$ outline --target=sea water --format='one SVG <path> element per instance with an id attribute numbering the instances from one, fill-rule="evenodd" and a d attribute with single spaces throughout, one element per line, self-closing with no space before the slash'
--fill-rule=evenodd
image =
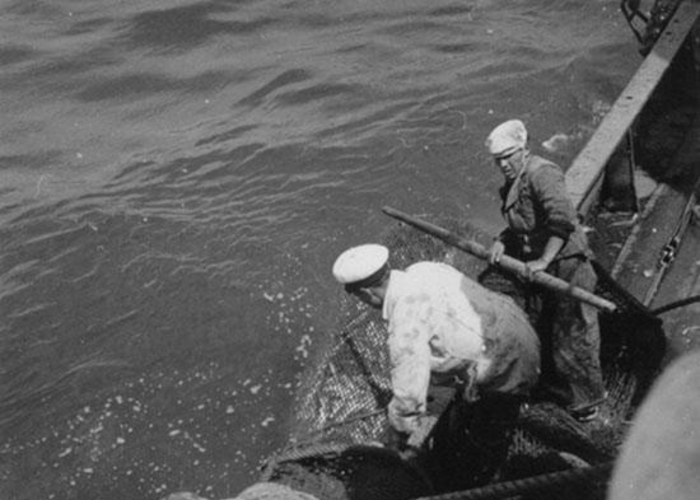
<path id="1" fill-rule="evenodd" d="M 519 117 L 529 126 L 532 147 L 567 168 L 642 60 L 615 0 L 138 0 L 3 0 L 0 11 L 0 499 L 156 499 L 183 489 L 214 499 L 233 496 L 255 481 L 261 461 L 286 442 L 295 390 L 318 342 L 338 327 L 339 290 L 329 271 L 336 256 L 350 245 L 379 241 L 394 222 L 380 211 L 385 204 L 430 220 L 435 215 L 462 218 L 493 234 L 501 228 L 497 191 L 502 179 L 484 149 L 485 136 L 500 121 Z"/>

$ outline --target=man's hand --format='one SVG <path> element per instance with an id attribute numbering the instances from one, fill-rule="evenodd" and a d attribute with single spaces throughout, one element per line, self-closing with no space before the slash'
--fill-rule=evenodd
<path id="1" fill-rule="evenodd" d="M 499 262 L 505 251 L 505 246 L 503 242 L 497 239 L 493 244 L 489 251 L 488 263 L 492 264 L 496 264 Z"/>
<path id="2" fill-rule="evenodd" d="M 437 422 L 438 417 L 433 415 L 422 415 L 416 427 L 411 433 L 407 433 L 398 431 L 392 426 L 388 424 L 383 441 L 386 448 L 392 449 L 398 452 L 405 459 L 416 456 L 420 449 L 424 447 L 431 434 L 433 429 Z"/>
<path id="3" fill-rule="evenodd" d="M 550 262 L 542 258 L 535 260 L 526 262 L 523 274 L 523 278 L 527 281 L 532 281 L 534 274 L 538 272 L 545 271 L 550 264 Z"/>
<path id="4" fill-rule="evenodd" d="M 399 452 L 405 449 L 407 445 L 408 439 L 410 436 L 409 434 L 397 431 L 393 426 L 387 425 L 385 432 L 384 438 L 382 440 L 386 448 L 388 448 Z"/>
<path id="5" fill-rule="evenodd" d="M 527 281 L 532 281 L 534 273 L 545 271 L 557 256 L 566 242 L 561 237 L 553 235 L 549 237 L 541 256 L 538 259 L 526 262 L 523 277 Z"/>
<path id="6" fill-rule="evenodd" d="M 408 436 L 407 445 L 410 448 L 419 449 L 423 447 L 431 435 L 439 417 L 435 415 L 424 415 L 419 419 L 419 424 L 413 432 Z"/>

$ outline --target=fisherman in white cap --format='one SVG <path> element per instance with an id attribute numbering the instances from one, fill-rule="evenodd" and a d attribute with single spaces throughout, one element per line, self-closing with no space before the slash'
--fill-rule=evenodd
<path id="1" fill-rule="evenodd" d="M 497 238 L 490 251 L 490 263 L 495 264 L 505 254 L 525 262 L 528 273 L 523 281 L 508 275 L 497 266 L 490 266 L 478 279 L 487 287 L 502 291 L 502 287 L 494 286 L 505 278 L 510 279 L 515 289 L 535 294 L 541 305 L 539 312 L 551 311 L 551 317 L 540 316 L 538 328 L 547 331 L 548 341 L 543 343 L 553 352 L 543 355 L 543 378 L 553 383 L 549 386 L 551 394 L 578 420 L 587 421 L 595 418 L 600 404 L 605 398 L 600 361 L 600 338 L 597 311 L 594 307 L 564 295 L 557 295 L 528 283 L 531 274 L 544 270 L 577 286 L 593 292 L 598 279 L 590 261 L 593 256 L 566 188 L 563 170 L 555 164 L 531 153 L 527 147 L 528 133 L 522 121 L 513 119 L 498 125 L 488 136 L 486 146 L 506 180 L 500 191 L 502 202 L 501 210 L 508 226 Z M 548 374 L 548 362 L 553 365 Z"/>
<path id="2" fill-rule="evenodd" d="M 459 395 L 466 404 L 481 405 L 482 411 L 475 414 L 471 427 L 475 440 L 480 438 L 480 430 L 499 422 L 507 428 L 517 417 L 520 405 L 538 379 L 540 347 L 538 338 L 525 313 L 508 297 L 488 290 L 447 264 L 427 261 L 412 264 L 404 270 L 389 269 L 389 249 L 381 245 L 367 244 L 348 249 L 337 258 L 332 271 L 335 278 L 347 291 L 366 303 L 381 310 L 388 329 L 388 348 L 391 365 L 390 374 L 393 396 L 387 410 L 390 425 L 408 441 L 413 433 L 420 433 L 427 408 L 427 398 L 430 384 L 457 386 Z"/>

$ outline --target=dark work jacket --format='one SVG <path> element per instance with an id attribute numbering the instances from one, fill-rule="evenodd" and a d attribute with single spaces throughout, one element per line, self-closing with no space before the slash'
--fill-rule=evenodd
<path id="1" fill-rule="evenodd" d="M 566 242 L 557 256 L 557 259 L 578 255 L 592 256 L 586 237 L 578 221 L 577 215 L 566 189 L 564 174 L 560 167 L 535 155 L 530 155 L 518 176 L 512 183 L 504 185 L 500 191 L 502 202 L 502 213 L 508 224 L 507 229 L 503 231 L 499 237 L 506 245 L 506 252 L 511 256 L 525 260 L 533 260 L 541 257 L 548 239 L 552 236 L 558 236 Z"/>

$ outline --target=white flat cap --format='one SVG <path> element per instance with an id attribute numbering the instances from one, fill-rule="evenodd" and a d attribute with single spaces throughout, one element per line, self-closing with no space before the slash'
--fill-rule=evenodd
<path id="1" fill-rule="evenodd" d="M 346 285 L 351 285 L 366 280 L 385 267 L 388 261 L 389 251 L 387 247 L 377 244 L 365 244 L 359 246 L 353 247 L 343 252 L 335 261 L 332 271 L 335 278 L 339 283 Z"/>
<path id="2" fill-rule="evenodd" d="M 492 130 L 486 141 L 486 145 L 490 153 L 496 156 L 507 155 L 525 147 L 527 140 L 527 131 L 522 121 L 515 119 L 502 123 Z"/>

